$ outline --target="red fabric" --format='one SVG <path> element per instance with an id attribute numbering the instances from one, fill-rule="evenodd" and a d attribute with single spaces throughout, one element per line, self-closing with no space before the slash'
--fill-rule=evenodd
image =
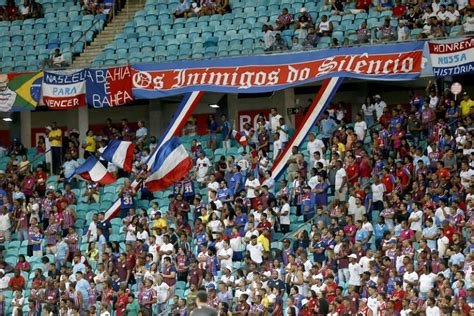
<path id="1" fill-rule="evenodd" d="M 364 10 L 368 10 L 368 8 L 372 5 L 372 1 L 370 0 L 357 0 L 356 4 L 356 8 L 359 9 Z"/>
<path id="2" fill-rule="evenodd" d="M 395 6 L 393 9 L 393 16 L 395 17 L 399 17 L 405 15 L 406 11 L 406 7 L 403 5 L 398 5 L 400 6 Z"/>
<path id="3" fill-rule="evenodd" d="M 360 167 L 356 164 L 351 164 L 353 165 L 349 165 L 346 170 L 348 181 L 352 184 L 354 184 L 358 182 L 359 168 Z"/>
<path id="4" fill-rule="evenodd" d="M 443 235 L 448 238 L 450 243 L 452 243 L 452 239 L 454 234 L 456 231 L 454 227 L 450 226 L 446 227 L 448 228 L 443 229 Z"/>
<path id="5" fill-rule="evenodd" d="M 381 182 L 385 185 L 386 191 L 386 193 L 390 193 L 393 189 L 393 184 L 390 175 L 387 175 L 383 177 Z"/>

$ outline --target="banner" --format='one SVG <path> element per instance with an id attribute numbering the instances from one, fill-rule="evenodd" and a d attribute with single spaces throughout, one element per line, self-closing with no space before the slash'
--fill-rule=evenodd
<path id="1" fill-rule="evenodd" d="M 42 100 L 44 105 L 48 106 L 49 109 L 56 110 L 62 110 L 75 108 L 85 106 L 86 104 L 86 69 L 72 73 L 57 73 L 45 72 L 42 85 Z"/>
<path id="2" fill-rule="evenodd" d="M 434 76 L 439 77 L 468 74 L 474 72 L 474 36 L 461 41 L 451 42 L 429 42 L 429 48 Z"/>
<path id="3" fill-rule="evenodd" d="M 35 73 L 28 73 L 20 74 L 9 76 L 8 86 L 10 90 L 15 91 L 16 97 L 13 106 L 13 111 L 24 111 L 33 110 L 37 106 L 41 96 L 41 87 L 43 76 L 43 72 L 37 72 Z"/>
<path id="4" fill-rule="evenodd" d="M 388 80 L 405 80 L 414 79 L 420 76 L 424 42 L 419 42 L 401 44 L 363 47 L 342 48 L 308 52 L 254 56 L 197 61 L 173 62 L 154 64 L 140 64 L 133 66 L 133 91 L 135 98 L 156 98 L 199 90 L 206 91 L 232 93 L 256 93 L 273 91 L 320 80 L 332 77 L 349 77 L 365 79 Z"/>
<path id="5" fill-rule="evenodd" d="M 87 69 L 86 80 L 87 102 L 90 107 L 97 108 L 112 107 L 122 105 L 133 101 L 132 92 L 131 70 L 130 66 L 125 66 L 106 69 Z"/>

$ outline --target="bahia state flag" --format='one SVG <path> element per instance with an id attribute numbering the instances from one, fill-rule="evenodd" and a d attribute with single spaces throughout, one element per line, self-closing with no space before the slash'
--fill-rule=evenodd
<path id="1" fill-rule="evenodd" d="M 32 110 L 37 106 L 41 96 L 41 86 L 43 78 L 43 72 L 36 72 L 34 73 L 28 73 L 16 75 L 9 80 L 8 84 L 8 88 L 16 93 L 16 97 L 13 108 L 12 110 L 17 111 Z"/>

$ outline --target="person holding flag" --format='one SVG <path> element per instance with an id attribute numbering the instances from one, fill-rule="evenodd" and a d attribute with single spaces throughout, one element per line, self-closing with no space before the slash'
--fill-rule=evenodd
<path id="1" fill-rule="evenodd" d="M 124 183 L 124 184 L 119 192 L 119 196 L 121 199 L 121 203 L 120 210 L 121 218 L 125 218 L 128 214 L 130 209 L 135 207 L 134 206 L 134 197 L 136 196 L 136 192 L 135 190 L 131 185 L 130 179 L 126 179 Z"/>

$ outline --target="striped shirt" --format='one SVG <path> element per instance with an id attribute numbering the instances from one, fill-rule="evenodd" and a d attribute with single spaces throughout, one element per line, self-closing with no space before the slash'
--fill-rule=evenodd
<path id="1" fill-rule="evenodd" d="M 68 228 L 73 226 L 74 225 L 74 221 L 71 210 L 70 209 L 66 209 L 62 214 L 63 215 L 63 219 L 62 228 L 64 229 L 68 229 Z"/>
<path id="2" fill-rule="evenodd" d="M 66 238 L 64 239 L 67 241 L 69 241 L 68 246 L 70 251 L 73 252 L 77 250 L 78 248 L 78 237 L 77 233 L 73 232 L 75 233 L 71 233 L 67 234 Z"/>
<path id="3" fill-rule="evenodd" d="M 56 243 L 56 239 L 58 231 L 59 233 L 59 228 L 60 228 L 58 224 L 54 223 L 54 224 L 49 225 L 46 230 L 47 236 L 47 245 L 55 245 Z"/>

